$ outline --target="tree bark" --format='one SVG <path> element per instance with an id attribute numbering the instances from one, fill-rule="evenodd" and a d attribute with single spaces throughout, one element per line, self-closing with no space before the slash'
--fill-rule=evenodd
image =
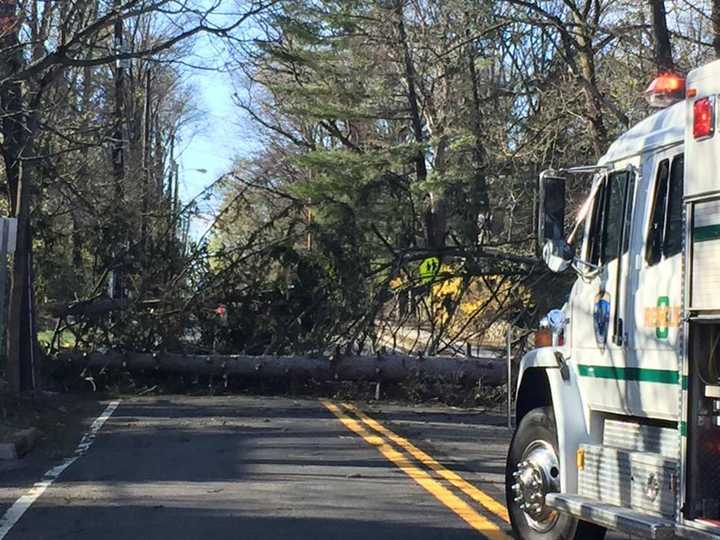
<path id="1" fill-rule="evenodd" d="M 505 362 L 496 358 L 422 357 L 403 355 L 321 357 L 295 356 L 195 355 L 110 352 L 85 355 L 78 353 L 62 353 L 59 358 L 66 363 L 74 364 L 86 371 L 95 369 L 177 373 L 184 373 L 196 375 L 215 375 L 252 376 L 264 378 L 290 377 L 323 380 L 360 380 L 384 382 L 399 382 L 413 378 L 451 380 L 475 385 L 480 378 L 486 385 L 499 385 L 505 382 Z"/>
<path id="2" fill-rule="evenodd" d="M 608 133 L 604 121 L 602 107 L 603 103 L 597 88 L 597 82 L 594 53 L 592 45 L 592 41 L 587 24 L 575 14 L 575 21 L 578 25 L 576 41 L 578 46 L 577 59 L 580 75 L 583 81 L 582 87 L 586 102 L 586 117 L 591 126 L 592 140 L 593 147 L 596 157 L 603 155 L 607 146 Z"/>
<path id="3" fill-rule="evenodd" d="M 403 4 L 402 0 L 396 0 L 395 9 L 397 20 L 397 29 L 399 38 L 403 53 L 404 75 L 407 86 L 407 96 L 409 109 L 415 141 L 420 144 L 425 142 L 423 127 L 416 87 L 416 76 L 414 64 L 411 53 L 405 28 L 404 17 Z M 416 155 L 416 179 L 421 182 L 427 179 L 427 169 L 424 152 L 421 148 Z"/>
<path id="4" fill-rule="evenodd" d="M 402 49 L 404 76 L 407 87 L 407 93 L 408 105 L 415 142 L 421 146 L 418 150 L 415 158 L 416 182 L 424 182 L 427 178 L 427 168 L 424 145 L 426 143 L 422 118 L 417 91 L 417 85 L 416 80 L 417 76 L 405 26 L 404 0 L 396 0 L 394 7 L 398 37 Z M 432 250 L 441 248 L 444 244 L 444 225 L 437 212 L 438 198 L 436 194 L 430 193 L 430 202 L 424 216 L 427 246 Z"/>
<path id="5" fill-rule="evenodd" d="M 655 46 L 654 50 L 655 54 L 655 62 L 659 73 L 667 73 L 671 72 L 675 69 L 669 32 L 667 26 L 667 20 L 664 0 L 649 0 L 652 12 L 652 21 Z M 713 17 L 713 28 L 715 29 L 716 20 Z M 712 3 L 714 8 L 717 0 Z"/>
<path id="6" fill-rule="evenodd" d="M 716 57 L 720 59 L 720 0 L 712 0 L 711 5 L 711 14 L 713 34 L 713 47 Z"/>
<path id="7" fill-rule="evenodd" d="M 16 250 L 14 255 L 8 311 L 7 368 L 8 382 L 12 391 L 16 393 L 34 388 L 34 363 L 32 309 L 30 253 L 31 244 L 30 237 L 28 179 L 21 164 L 17 189 L 16 204 L 14 216 L 17 220 L 17 229 Z"/>
<path id="8" fill-rule="evenodd" d="M 472 42 L 467 45 L 467 60 L 473 100 L 471 114 L 472 126 L 474 139 L 473 158 L 475 169 L 475 179 L 471 187 L 469 204 L 467 210 L 465 230 L 474 232 L 474 238 L 465 238 L 468 243 L 477 243 L 478 227 L 478 214 L 487 214 L 490 207 L 485 171 L 487 160 L 487 154 L 482 141 L 483 133 L 483 125 L 479 86 L 479 81 L 475 64 L 475 50 Z"/>
<path id="9" fill-rule="evenodd" d="M 15 393 L 33 389 L 35 385 L 35 327 L 33 321 L 33 296 L 32 288 L 30 210 L 31 153 L 32 141 L 23 91 L 23 85 L 18 81 L 10 81 L 0 89 L 0 99 L 3 115 L 2 127 L 3 135 L 2 152 L 5 166 L 11 215 L 17 219 L 17 234 L 9 297 L 7 339 L 6 343 L 7 363 L 6 373 L 10 390 Z M 9 51 L 0 60 L 0 77 L 5 80 L 12 78 L 22 67 L 23 58 L 18 39 L 18 24 L 15 18 L 15 5 L 6 2 L 0 5 L 5 10 L 2 24 L 4 35 L 0 41 L 3 50 Z"/>

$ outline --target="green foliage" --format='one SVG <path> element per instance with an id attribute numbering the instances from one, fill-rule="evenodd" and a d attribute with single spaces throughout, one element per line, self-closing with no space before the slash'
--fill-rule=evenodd
<path id="1" fill-rule="evenodd" d="M 70 321 L 77 346 L 245 351 L 255 353 L 326 352 L 339 344 L 376 340 L 382 323 L 397 316 L 399 325 L 410 319 L 441 333 L 453 328 L 452 319 L 436 326 L 430 288 L 414 279 L 420 260 L 436 255 L 462 285 L 451 301 L 460 305 L 466 290 L 491 291 L 495 282 L 502 284 L 503 299 L 490 302 L 483 313 L 462 319 L 466 335 L 482 334 L 484 324 L 517 317 L 530 327 L 570 284 L 559 279 L 552 290 L 532 256 L 536 181 L 540 170 L 595 162 L 615 136 L 650 113 L 641 96 L 655 69 L 643 4 L 610 1 L 522 2 L 467 0 L 282 0 L 253 19 L 253 42 L 236 45 L 237 63 L 237 104 L 258 126 L 257 153 L 237 161 L 217 194 L 221 199 L 209 236 L 192 245 L 183 233 L 193 210 L 180 217 L 167 188 L 168 145 L 187 112 L 178 73 L 169 67 L 152 67 L 164 98 L 158 112 L 158 145 L 153 150 L 153 181 L 161 186 L 144 218 L 148 236 L 142 240 L 142 154 L 143 62 L 137 62 L 128 96 L 128 177 L 121 200 L 115 200 L 106 132 L 112 127 L 112 72 L 75 73 L 45 98 L 49 121 L 68 130 L 44 132 L 39 144 L 51 158 L 42 159 L 41 201 L 34 214 L 38 297 L 43 301 L 70 301 L 103 293 L 109 268 L 122 274 L 129 304 L 122 314 Z M 696 36 L 709 31 L 707 16 L 695 12 L 669 21 L 675 36 Z M 708 49 L 676 37 L 674 44 L 677 64 L 685 71 L 709 55 Z M 571 209 L 587 195 L 590 178 L 578 178 L 568 184 Z M 219 304 L 227 306 L 227 321 L 214 311 Z M 455 305 L 443 310 L 450 319 L 459 311 Z M 67 91 L 75 96 L 72 106 L 65 102 Z"/>

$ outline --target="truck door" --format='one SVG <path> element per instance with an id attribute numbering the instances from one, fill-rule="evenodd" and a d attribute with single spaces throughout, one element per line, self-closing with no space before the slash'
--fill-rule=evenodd
<path id="1" fill-rule="evenodd" d="M 600 180 L 586 223 L 586 238 L 581 257 L 597 269 L 576 282 L 571 298 L 572 355 L 577 367 L 584 393 L 591 408 L 617 412 L 627 412 L 627 381 L 622 377 L 626 374 L 627 316 L 628 266 L 630 259 L 630 242 L 636 186 L 636 175 L 633 169 L 624 169 L 604 175 Z"/>
<path id="2" fill-rule="evenodd" d="M 635 288 L 633 316 L 635 328 L 632 341 L 633 354 L 638 359 L 632 363 L 637 382 L 629 404 L 636 415 L 676 419 L 678 414 L 679 385 L 677 348 L 682 299 L 681 275 L 682 267 L 681 257 L 683 226 L 682 210 L 684 157 L 677 147 L 658 154 L 651 160 L 647 160 L 642 169 L 646 194 L 642 210 L 646 218 L 638 222 L 638 249 L 634 258 Z"/>

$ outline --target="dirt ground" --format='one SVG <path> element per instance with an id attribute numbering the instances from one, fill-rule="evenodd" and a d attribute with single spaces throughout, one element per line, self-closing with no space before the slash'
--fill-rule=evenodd
<path id="1" fill-rule="evenodd" d="M 24 396 L 19 398 L 10 394 L 7 390 L 0 390 L 0 442 L 11 442 L 18 432 L 33 427 L 39 431 L 39 439 L 33 453 L 42 453 L 49 457 L 57 457 L 69 455 L 87 426 L 88 421 L 96 416 L 102 407 L 98 402 L 100 396 L 93 395 L 63 394 L 41 392 L 34 396 Z"/>

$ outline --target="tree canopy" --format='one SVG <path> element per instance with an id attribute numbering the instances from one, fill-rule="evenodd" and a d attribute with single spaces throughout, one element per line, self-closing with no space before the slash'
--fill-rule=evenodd
<path id="1" fill-rule="evenodd" d="M 0 84 L 7 212 L 21 221 L 20 257 L 15 257 L 10 313 L 39 313 L 39 328 L 56 328 L 45 347 L 53 351 L 68 332 L 77 348 L 173 349 L 220 348 L 251 353 L 322 352 L 338 346 L 382 345 L 384 337 L 410 324 L 423 326 L 433 337 L 429 349 L 441 350 L 449 340 L 491 341 L 500 323 L 530 327 L 569 290 L 567 277 L 549 277 L 535 257 L 533 234 L 538 172 L 546 168 L 593 164 L 618 134 L 652 113 L 642 95 L 658 71 L 685 72 L 718 56 L 720 2 L 595 0 L 342 0 L 289 0 L 191 4 L 158 0 L 150 2 L 22 2 L 5 27 Z M 191 88 L 183 81 L 195 35 L 212 34 L 226 55 L 222 67 L 233 77 L 238 117 L 245 120 L 237 138 L 253 138 L 256 151 L 238 157 L 232 169 L 202 194 L 221 197 L 204 236 L 188 232 L 199 206 L 180 197 L 177 149 L 182 128 L 196 120 Z M 22 316 L 8 335 L 11 358 L 33 346 L 33 317 Z M 577 178 L 568 187 L 571 208 L 587 194 L 590 178 Z M 421 262 L 437 257 L 437 274 L 425 280 L 419 272 Z M 216 315 L 219 304 L 227 306 L 226 319 Z"/>

